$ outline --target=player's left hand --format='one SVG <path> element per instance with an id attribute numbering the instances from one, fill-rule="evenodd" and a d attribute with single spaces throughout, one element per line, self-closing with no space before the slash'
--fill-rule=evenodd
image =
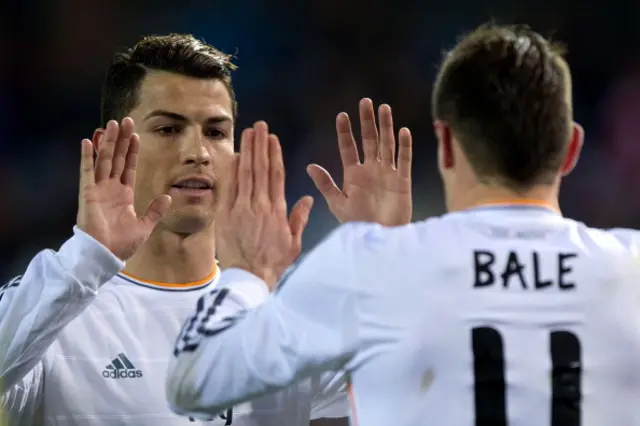
<path id="1" fill-rule="evenodd" d="M 308 165 L 307 172 L 327 202 L 330 210 L 341 223 L 352 221 L 374 222 L 387 226 L 395 226 L 410 223 L 412 216 L 411 171 L 412 153 L 412 138 L 409 129 L 403 127 L 398 133 L 398 158 L 396 163 L 396 142 L 391 108 L 387 105 L 381 105 L 378 110 L 379 122 L 379 133 L 376 124 L 374 108 L 371 100 L 366 98 L 361 100 L 359 109 L 364 157 L 364 163 L 360 162 L 357 146 L 352 131 L 348 115 L 343 112 L 337 116 L 336 123 L 338 142 L 343 168 L 344 181 L 342 190 L 338 188 L 333 179 L 326 169 L 316 164 Z"/>
<path id="2" fill-rule="evenodd" d="M 242 133 L 240 153 L 235 155 L 229 171 L 223 184 L 216 221 L 216 243 L 221 249 L 218 257 L 220 265 L 223 269 L 233 267 L 244 269 L 262 278 L 272 290 L 282 274 L 295 260 L 300 254 L 302 242 L 302 234 L 307 222 L 314 199 L 308 195 L 297 202 L 288 218 L 284 187 L 285 173 L 280 143 L 277 137 L 268 133 L 268 128 L 266 122 L 257 122 L 252 129 L 247 129 Z"/>

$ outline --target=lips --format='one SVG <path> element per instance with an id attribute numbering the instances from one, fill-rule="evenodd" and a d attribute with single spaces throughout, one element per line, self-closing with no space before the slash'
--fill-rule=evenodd
<path id="1" fill-rule="evenodd" d="M 209 179 L 202 177 L 191 177 L 180 180 L 171 187 L 180 189 L 196 189 L 205 190 L 213 188 L 213 184 Z"/>

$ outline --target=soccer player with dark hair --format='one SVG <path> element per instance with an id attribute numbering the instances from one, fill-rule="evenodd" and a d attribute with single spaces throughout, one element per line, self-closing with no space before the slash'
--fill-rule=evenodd
<path id="1" fill-rule="evenodd" d="M 344 418 L 347 413 L 346 396 L 332 374 L 320 375 L 283 392 L 223 410 L 210 418 L 199 419 L 178 416 L 171 411 L 165 397 L 165 375 L 174 342 L 182 325 L 200 297 L 211 292 L 219 277 L 214 234 L 215 211 L 225 171 L 234 154 L 235 97 L 231 83 L 232 64 L 229 56 L 189 35 L 147 36 L 129 50 L 116 54 L 105 79 L 101 104 L 103 127 L 95 132 L 92 141 L 83 141 L 83 168 L 78 219 L 75 235 L 57 252 L 43 250 L 32 261 L 22 277 L 15 278 L 2 288 L 0 303 L 0 378 L 4 390 L 2 400 L 10 425 L 175 426 L 199 423 L 247 426 L 308 426 L 311 418 L 324 419 L 324 424 L 336 424 L 325 418 Z M 286 254 L 293 260 L 300 252 L 300 240 L 311 205 L 306 197 L 293 210 L 290 217 L 298 246 Z M 92 164 L 92 145 L 98 151 L 94 174 Z M 266 123 L 258 122 L 256 128 L 267 132 Z M 245 302 L 252 304 L 258 299 L 249 295 Z"/>
<path id="2" fill-rule="evenodd" d="M 570 71 L 559 50 L 539 34 L 525 27 L 486 25 L 467 35 L 447 54 L 437 76 L 433 98 L 434 126 L 438 142 L 438 161 L 445 188 L 448 214 L 416 223 L 399 220 L 410 201 L 407 149 L 401 149 L 396 163 L 390 129 L 363 139 L 364 160 L 361 164 L 350 132 L 343 135 L 342 159 L 361 185 L 348 187 L 348 194 L 326 187 L 337 196 L 328 199 L 332 210 L 340 210 L 344 221 L 363 220 L 380 224 L 347 223 L 336 231 L 294 266 L 276 288 L 264 279 L 287 262 L 281 254 L 295 241 L 283 210 L 282 162 L 277 140 L 250 133 L 243 139 L 234 182 L 224 188 L 217 223 L 217 243 L 224 245 L 219 293 L 228 295 L 218 305 L 222 313 L 227 300 L 276 289 L 261 305 L 232 317 L 213 314 L 215 333 L 202 339 L 194 351 L 178 340 L 179 354 L 169 368 L 168 392 L 174 403 L 188 405 L 194 400 L 205 399 L 212 414 L 231 403 L 277 390 L 318 371 L 343 369 L 350 381 L 353 425 L 525 426 L 640 425 L 637 403 L 640 386 L 639 242 L 635 231 L 593 229 L 561 215 L 557 198 L 561 180 L 574 167 L 582 145 L 583 130 L 573 122 Z M 260 352 L 253 350 L 258 334 L 264 336 Z M 270 176 L 262 185 L 251 185 L 256 176 Z M 244 357 L 233 356 L 243 348 Z"/>

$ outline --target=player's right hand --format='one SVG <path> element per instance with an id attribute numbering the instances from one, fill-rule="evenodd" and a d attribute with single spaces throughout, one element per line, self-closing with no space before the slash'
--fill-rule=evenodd
<path id="1" fill-rule="evenodd" d="M 162 195 L 153 200 L 142 217 L 137 216 L 133 205 L 137 162 L 140 141 L 138 135 L 134 133 L 134 121 L 127 117 L 119 124 L 113 120 L 108 123 L 99 145 L 95 162 L 93 144 L 89 139 L 82 140 L 82 153 L 77 226 L 102 244 L 121 260 L 128 260 L 142 244 L 146 241 L 157 223 L 170 206 L 171 198 L 167 195 Z"/>
<path id="2" fill-rule="evenodd" d="M 277 137 L 268 133 L 268 125 L 264 122 L 257 122 L 253 129 L 247 129 L 242 133 L 240 153 L 236 154 L 224 181 L 216 218 L 216 245 L 222 248 L 218 255 L 219 266 L 223 269 L 238 268 L 248 271 L 263 279 L 272 291 L 283 273 L 295 260 L 300 254 L 302 243 L 301 239 L 313 204 L 313 198 L 308 196 L 302 198 L 295 204 L 288 218 L 284 186 L 285 180 L 285 171 L 280 143 Z"/>

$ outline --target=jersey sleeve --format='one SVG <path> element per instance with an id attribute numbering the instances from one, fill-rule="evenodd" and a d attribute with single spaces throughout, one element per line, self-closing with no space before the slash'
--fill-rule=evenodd
<path id="1" fill-rule="evenodd" d="M 42 423 L 44 387 L 43 363 L 41 361 L 13 386 L 5 391 L 0 397 L 0 424 L 5 426 L 37 425 Z"/>
<path id="2" fill-rule="evenodd" d="M 199 336 L 197 346 L 179 342 L 170 365 L 166 382 L 168 399 L 173 409 L 180 414 L 199 415 L 219 413 L 227 407 L 286 387 L 296 381 L 326 370 L 337 371 L 347 363 L 357 350 L 358 343 L 354 278 L 349 259 L 348 229 L 343 226 L 300 261 L 282 280 L 276 293 L 266 297 L 267 287 L 262 280 L 246 271 L 231 269 L 222 272 L 218 296 L 209 300 L 208 306 L 199 304 L 198 309 L 211 314 L 199 316 L 205 320 L 197 329 Z M 244 295 L 260 292 L 267 298 L 263 303 L 254 309 L 241 309 L 229 316 L 217 310 L 226 298 L 245 299 Z"/>
<path id="3" fill-rule="evenodd" d="M 325 372 L 320 376 L 319 387 L 312 401 L 311 412 L 311 420 L 326 418 L 340 418 L 349 417 L 350 408 L 348 399 L 346 375 L 344 373 Z"/>
<path id="4" fill-rule="evenodd" d="M 45 250 L 37 254 L 28 265 L 23 275 L 8 282 L 0 291 L 0 384 L 4 392 L 20 384 L 21 380 L 41 361 L 47 349 L 55 340 L 62 329 L 82 312 L 94 298 L 99 287 L 109 280 L 123 268 L 124 264 L 107 249 L 83 231 L 75 228 L 73 237 L 63 244 L 58 252 L 51 250 Z"/>

